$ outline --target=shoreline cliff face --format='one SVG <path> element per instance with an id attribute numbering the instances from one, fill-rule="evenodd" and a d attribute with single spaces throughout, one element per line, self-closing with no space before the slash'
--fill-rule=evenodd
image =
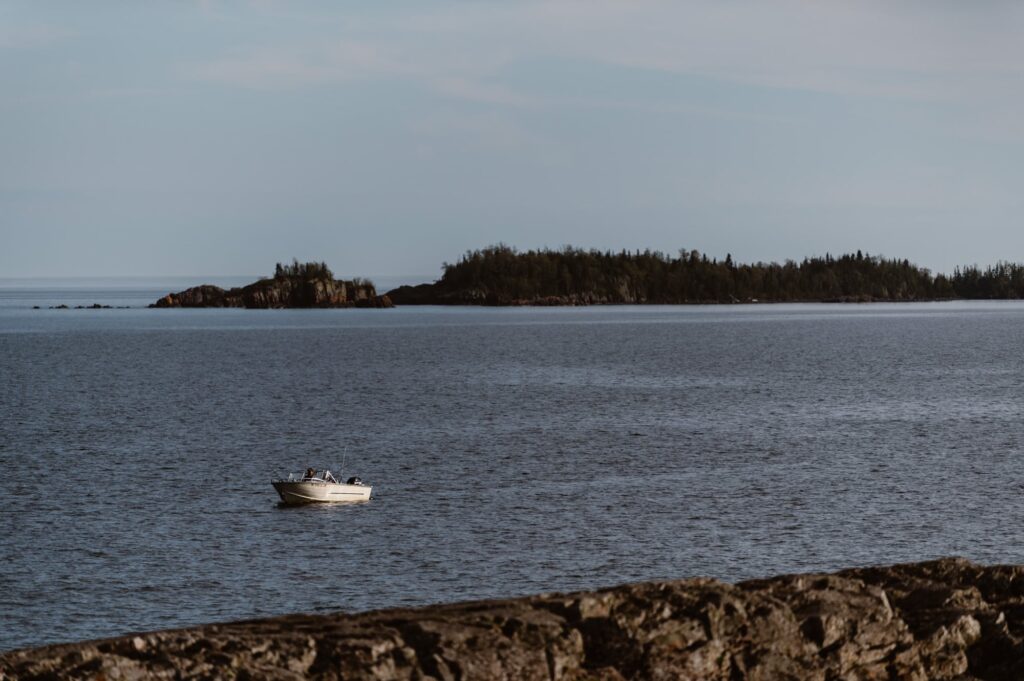
<path id="1" fill-rule="evenodd" d="M 958 558 L 923 563 L 848 570 L 829 575 L 795 575 L 730 584 L 704 579 L 636 584 L 589 592 L 343 615 L 298 615 L 145 634 L 114 639 L 15 651 L 0 655 L 0 679 L 86 678 L 477 679 L 600 679 L 825 680 L 830 679 L 995 680 L 1024 678 L 1024 566 L 979 566 Z"/>
<path id="2" fill-rule="evenodd" d="M 521 297 L 499 293 L 483 288 L 452 288 L 440 281 L 432 284 L 422 284 L 414 286 L 402 286 L 387 292 L 387 296 L 397 305 L 468 305 L 509 307 L 514 306 L 575 306 L 665 304 L 663 301 L 650 301 L 633 293 L 626 284 L 620 285 L 617 290 L 610 294 L 592 292 L 576 293 L 564 295 L 536 295 Z M 715 300 L 672 301 L 668 304 L 701 304 L 722 302 Z"/>
<path id="3" fill-rule="evenodd" d="M 170 293 L 149 306 L 153 308 L 194 307 L 234 307 L 254 309 L 304 308 L 346 308 L 350 307 L 387 308 L 394 306 L 387 295 L 378 295 L 374 286 L 367 282 L 337 280 L 332 277 L 319 277 L 277 276 L 272 278 L 263 279 L 243 287 L 226 290 L 213 285 L 201 285 L 175 293 Z"/>
<path id="4" fill-rule="evenodd" d="M 538 295 L 526 297 L 516 297 L 497 293 L 480 288 L 452 289 L 439 282 L 431 284 L 407 285 L 388 291 L 386 295 L 396 305 L 419 305 L 513 307 L 591 306 L 600 305 L 703 305 L 771 303 L 866 303 L 935 302 L 952 300 L 948 298 L 917 298 L 913 299 L 878 297 L 866 294 L 804 299 L 738 298 L 734 296 L 708 299 L 652 300 L 637 295 L 624 283 L 612 294 L 590 292 L 561 295 Z"/>

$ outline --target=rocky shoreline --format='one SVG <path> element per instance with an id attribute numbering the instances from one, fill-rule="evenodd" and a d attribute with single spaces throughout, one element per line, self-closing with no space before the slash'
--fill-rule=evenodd
<path id="1" fill-rule="evenodd" d="M 406 285 L 388 291 L 386 295 L 395 305 L 473 306 L 492 307 L 564 307 L 618 305 L 640 306 L 645 305 L 690 306 L 744 304 L 800 304 L 899 303 L 950 302 L 955 298 L 896 298 L 871 296 L 867 294 L 808 299 L 788 299 L 782 300 L 753 298 L 699 299 L 666 302 L 646 300 L 626 292 L 620 295 L 610 296 L 590 292 L 582 294 L 537 296 L 526 298 L 518 298 L 502 296 L 480 289 L 447 290 L 439 281 L 432 284 Z"/>
<path id="2" fill-rule="evenodd" d="M 960 558 L 922 563 L 846 570 L 834 574 L 785 576 L 730 584 L 704 579 L 634 584 L 596 591 L 354 614 L 298 615 L 128 636 L 120 638 L 15 651 L 0 655 L 0 679 L 211 679 L 215 678 L 340 679 L 602 679 L 826 680 L 830 679 L 995 680 L 1024 678 L 1024 566 L 978 566 Z"/>

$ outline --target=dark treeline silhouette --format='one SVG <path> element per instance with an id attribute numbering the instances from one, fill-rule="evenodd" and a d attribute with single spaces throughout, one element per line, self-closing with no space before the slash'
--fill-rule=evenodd
<path id="1" fill-rule="evenodd" d="M 291 264 L 276 263 L 274 278 L 292 277 L 296 277 L 304 279 L 324 278 L 333 280 L 334 275 L 325 262 L 315 262 L 299 263 L 297 259 L 293 259 Z"/>
<path id="2" fill-rule="evenodd" d="M 1024 264 L 1003 262 L 999 262 L 982 270 L 976 265 L 956 269 L 952 277 L 953 286 L 957 297 L 968 299 L 1024 299 Z"/>
<path id="3" fill-rule="evenodd" d="M 456 264 L 444 263 L 442 278 L 435 284 L 408 290 L 408 302 L 434 302 L 500 304 L 533 303 L 681 303 L 771 301 L 855 301 L 886 300 L 901 301 L 961 298 L 1024 298 L 1024 266 L 1001 263 L 981 271 L 977 266 L 958 268 L 952 276 L 936 275 L 905 260 L 889 259 L 862 253 L 806 258 L 800 262 L 739 264 L 728 255 L 721 261 L 695 251 L 681 250 L 676 258 L 657 251 L 601 251 L 572 248 L 520 251 L 502 244 L 465 253 Z"/>

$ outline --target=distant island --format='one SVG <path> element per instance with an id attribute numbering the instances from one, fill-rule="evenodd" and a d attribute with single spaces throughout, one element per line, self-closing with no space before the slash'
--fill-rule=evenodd
<path id="1" fill-rule="evenodd" d="M 386 308 L 394 306 L 387 295 L 378 295 L 372 282 L 363 279 L 337 280 L 324 262 L 300 263 L 294 259 L 291 265 L 276 264 L 274 277 L 262 279 L 241 288 L 224 289 L 214 285 L 202 285 L 166 295 L 148 307 L 154 308 L 197 307 L 236 307 L 256 309 L 287 308 Z"/>
<path id="2" fill-rule="evenodd" d="M 981 271 L 976 265 L 957 269 L 952 276 L 934 274 L 905 260 L 887 259 L 862 253 L 807 258 L 800 262 L 738 264 L 728 254 L 724 260 L 711 259 L 697 251 L 681 251 L 676 258 L 657 251 L 612 252 L 571 248 L 522 251 L 501 244 L 465 253 L 457 263 L 443 265 L 443 277 L 431 284 L 398 287 L 386 294 L 395 305 L 496 305 L 686 304 L 772 302 L 867 302 L 966 299 L 1024 299 L 1024 265 L 1001 263 Z"/>
<path id="3" fill-rule="evenodd" d="M 1024 265 L 1000 262 L 983 270 L 975 265 L 956 269 L 952 275 L 937 274 L 904 260 L 885 258 L 862 253 L 806 258 L 800 262 L 740 264 L 733 261 L 730 254 L 722 261 L 696 251 L 681 251 L 676 258 L 657 251 L 601 251 L 572 248 L 520 251 L 501 244 L 465 253 L 456 264 L 443 263 L 443 277 L 432 283 L 399 287 L 379 296 L 372 282 L 362 279 L 338 280 L 324 262 L 277 264 L 274 275 L 240 288 L 225 289 L 211 285 L 201 285 L 164 296 L 148 307 L 337 308 L 386 308 L 401 305 L 564 306 L 608 304 L 705 304 L 795 302 L 898 302 L 967 299 L 1024 299 Z"/>

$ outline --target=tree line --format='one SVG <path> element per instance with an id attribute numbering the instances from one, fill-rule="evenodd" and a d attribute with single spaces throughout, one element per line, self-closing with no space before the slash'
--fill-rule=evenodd
<path id="1" fill-rule="evenodd" d="M 296 277 L 305 279 L 326 278 L 333 280 L 334 276 L 332 272 L 325 262 L 312 262 L 300 263 L 297 259 L 293 259 L 291 264 L 276 263 L 274 278 L 279 278 Z"/>
<path id="2" fill-rule="evenodd" d="M 438 287 L 445 291 L 477 291 L 496 303 L 587 297 L 607 302 L 679 303 L 773 301 L 925 300 L 959 298 L 1024 298 L 1024 264 L 999 263 L 983 270 L 975 266 L 957 268 L 952 275 L 935 274 L 904 259 L 892 259 L 861 253 L 806 258 L 799 262 L 739 264 L 729 255 L 722 261 L 695 250 L 682 250 L 674 257 L 658 251 L 602 251 L 573 248 L 530 250 L 525 252 L 500 244 L 466 252 L 457 263 L 445 263 Z"/>

